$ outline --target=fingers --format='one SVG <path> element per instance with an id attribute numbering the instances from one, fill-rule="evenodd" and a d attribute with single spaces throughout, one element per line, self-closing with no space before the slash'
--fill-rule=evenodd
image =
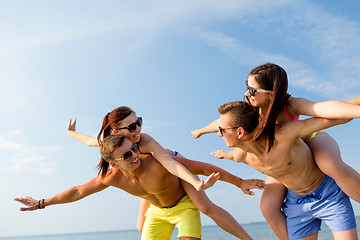
<path id="1" fill-rule="evenodd" d="M 73 121 L 70 117 L 67 130 L 72 131 L 76 131 L 76 119 L 75 117 Z"/>
<path id="2" fill-rule="evenodd" d="M 196 139 L 200 137 L 200 135 L 197 130 L 192 130 L 191 133 L 192 133 L 194 138 Z"/>
<path id="3" fill-rule="evenodd" d="M 264 189 L 266 184 L 265 185 L 265 181 L 261 180 L 259 180 L 257 179 L 255 183 L 256 187 L 257 188 L 261 190 L 263 190 Z"/>
<path id="4" fill-rule="evenodd" d="M 20 211 L 27 211 L 34 210 L 38 209 L 38 201 L 28 196 L 25 198 L 15 198 L 14 200 L 19 202 L 27 206 L 28 207 L 24 207 L 20 208 Z"/>
<path id="5" fill-rule="evenodd" d="M 264 189 L 266 184 L 265 183 L 263 180 L 255 179 L 249 179 L 251 180 L 246 180 L 245 186 L 243 190 L 245 194 L 246 191 L 253 193 L 250 195 L 254 195 L 254 193 L 249 189 L 257 189 L 262 190 Z M 246 194 L 248 194 L 247 192 Z"/>
<path id="6" fill-rule="evenodd" d="M 254 195 L 256 194 L 252 191 L 248 189 L 247 189 L 243 191 L 245 194 L 253 196 Z"/>
<path id="7" fill-rule="evenodd" d="M 219 159 L 225 158 L 224 157 L 223 155 L 224 151 L 222 150 L 219 150 L 215 151 L 209 154 Z"/>

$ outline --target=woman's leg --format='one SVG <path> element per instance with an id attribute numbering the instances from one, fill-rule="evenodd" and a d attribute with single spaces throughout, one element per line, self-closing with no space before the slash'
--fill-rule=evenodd
<path id="1" fill-rule="evenodd" d="M 284 213 L 281 210 L 284 200 L 286 193 L 286 189 L 284 185 L 273 178 L 269 176 L 266 181 L 266 186 L 263 192 L 260 205 L 261 210 L 263 215 L 271 228 L 276 235 L 280 240 L 289 240 L 288 235 L 286 221 Z"/>
<path id="2" fill-rule="evenodd" d="M 247 240 L 248 239 L 252 239 L 248 234 L 234 218 L 228 212 L 216 205 L 212 202 L 210 200 L 207 196 L 204 191 L 197 191 L 193 186 L 188 183 L 181 180 L 181 183 L 186 192 L 197 208 L 203 213 L 213 219 L 216 224 L 224 230 L 237 237 L 241 239 Z"/>
<path id="3" fill-rule="evenodd" d="M 315 161 L 320 169 L 327 175 L 334 179 L 339 187 L 351 198 L 356 201 L 360 203 L 360 174 L 352 168 L 343 162 L 341 156 L 339 147 L 335 140 L 325 132 L 321 131 L 316 134 L 316 136 L 309 141 L 308 144 L 312 151 Z"/>
<path id="4" fill-rule="evenodd" d="M 334 240 L 358 240 L 357 231 L 357 229 L 355 228 L 351 229 L 346 231 L 336 232 L 333 231 Z"/>
<path id="5" fill-rule="evenodd" d="M 317 240 L 318 238 L 318 232 L 316 232 L 304 238 L 298 239 L 301 240 Z"/>

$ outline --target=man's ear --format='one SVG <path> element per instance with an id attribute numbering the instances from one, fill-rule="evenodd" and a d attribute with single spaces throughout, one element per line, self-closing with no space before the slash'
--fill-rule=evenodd
<path id="1" fill-rule="evenodd" d="M 237 130 L 238 135 L 238 139 L 240 139 L 245 135 L 245 131 L 243 127 L 239 127 Z"/>
<path id="2" fill-rule="evenodd" d="M 116 168 L 117 166 L 117 165 L 114 161 L 110 161 L 109 164 L 111 167 Z"/>

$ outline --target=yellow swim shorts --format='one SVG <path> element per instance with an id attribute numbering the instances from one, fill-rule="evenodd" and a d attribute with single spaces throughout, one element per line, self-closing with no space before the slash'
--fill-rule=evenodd
<path id="1" fill-rule="evenodd" d="M 190 198 L 186 194 L 179 202 L 176 206 L 169 208 L 161 208 L 151 205 L 145 214 L 146 218 L 143 228 L 141 240 L 168 240 L 170 239 L 175 226 L 178 228 L 178 238 L 185 236 L 190 237 L 201 238 L 201 224 L 200 213 L 193 203 Z"/>

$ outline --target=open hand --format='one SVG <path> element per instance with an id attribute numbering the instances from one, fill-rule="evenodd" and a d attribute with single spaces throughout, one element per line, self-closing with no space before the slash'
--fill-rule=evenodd
<path id="1" fill-rule="evenodd" d="M 24 207 L 20 208 L 20 211 L 31 211 L 39 209 L 39 204 L 38 200 L 36 200 L 28 196 L 25 198 L 15 198 L 14 200 L 19 202 L 22 203 L 28 207 Z"/>
<path id="2" fill-rule="evenodd" d="M 258 189 L 263 190 L 265 187 L 265 181 L 258 179 L 244 179 L 240 185 L 240 187 L 245 194 L 251 195 L 255 195 L 256 194 L 252 191 L 249 190 L 252 189 Z"/>
<path id="3" fill-rule="evenodd" d="M 69 123 L 67 129 L 67 131 L 76 131 L 76 119 L 75 117 L 73 122 L 71 118 L 70 117 Z"/>
<path id="4" fill-rule="evenodd" d="M 215 157 L 219 159 L 224 159 L 225 157 L 226 152 L 225 152 L 222 150 L 218 150 L 216 151 L 215 151 L 211 153 L 210 154 Z"/>
<path id="5" fill-rule="evenodd" d="M 208 177 L 205 181 L 203 180 L 202 179 L 200 185 L 195 189 L 198 191 L 204 190 L 208 188 L 213 186 L 215 183 L 220 177 L 220 173 L 215 173 L 215 172 L 208 176 Z"/>
<path id="6" fill-rule="evenodd" d="M 202 137 L 202 134 L 200 130 L 201 129 L 195 129 L 197 130 L 193 130 L 190 132 L 194 135 L 193 136 L 195 139 L 200 137 L 201 135 Z"/>

